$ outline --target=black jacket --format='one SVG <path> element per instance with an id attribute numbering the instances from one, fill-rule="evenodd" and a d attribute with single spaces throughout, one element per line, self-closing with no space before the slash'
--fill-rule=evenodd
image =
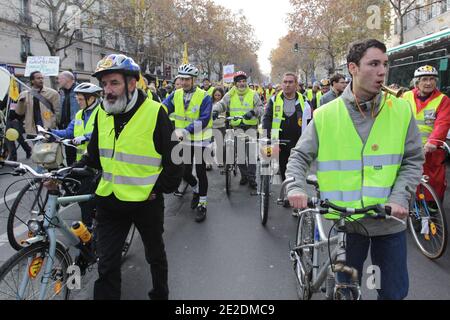
<path id="1" fill-rule="evenodd" d="M 294 147 L 302 134 L 302 127 L 299 122 L 299 119 L 302 119 L 303 115 L 303 112 L 300 104 L 298 102 L 295 107 L 297 112 L 292 116 L 282 121 L 281 125 L 280 140 L 290 140 L 290 148 Z M 274 100 L 270 99 L 267 106 L 263 119 L 263 129 L 266 130 L 269 138 L 271 137 L 271 133 L 273 120 L 273 110 Z M 296 93 L 296 101 L 298 101 L 298 93 Z M 284 99 L 284 95 L 282 94 L 281 98 Z M 286 115 L 283 116 L 286 117 Z"/>
<path id="2" fill-rule="evenodd" d="M 163 169 L 154 187 L 153 192 L 159 196 L 163 193 L 170 193 L 175 192 L 180 183 L 183 173 L 183 169 L 182 165 L 177 165 L 172 162 L 171 156 L 172 150 L 179 142 L 170 140 L 174 129 L 165 110 L 162 107 L 159 112 L 153 138 L 156 151 L 162 155 L 162 165 Z M 96 117 L 93 132 L 87 150 L 87 152 L 76 166 L 87 166 L 101 170 L 98 142 L 98 124 L 97 126 L 98 117 Z M 138 98 L 135 107 L 128 112 L 124 114 L 114 116 L 114 123 L 116 138 L 118 137 L 126 124 L 133 116 L 146 99 L 146 94 L 139 90 Z M 111 201 L 119 201 L 113 194 L 106 198 Z"/>

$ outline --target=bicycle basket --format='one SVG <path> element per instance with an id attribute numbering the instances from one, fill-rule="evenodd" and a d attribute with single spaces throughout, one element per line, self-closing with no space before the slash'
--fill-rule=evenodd
<path id="1" fill-rule="evenodd" d="M 62 148 L 60 144 L 56 143 L 36 143 L 33 148 L 32 153 L 32 160 L 35 164 L 40 165 L 49 170 L 58 169 L 63 163 L 63 157 Z"/>

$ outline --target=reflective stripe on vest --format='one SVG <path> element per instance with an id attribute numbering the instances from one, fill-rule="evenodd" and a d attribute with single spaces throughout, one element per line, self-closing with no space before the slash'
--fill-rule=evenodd
<path id="1" fill-rule="evenodd" d="M 74 130 L 74 137 L 84 136 L 93 132 L 94 128 L 95 119 L 100 105 L 96 105 L 91 113 L 85 127 L 82 115 L 83 117 L 83 110 L 78 111 L 75 117 Z M 88 142 L 84 143 L 84 144 L 77 146 L 77 151 L 76 160 L 79 161 L 81 160 L 82 156 L 87 150 Z"/>
<path id="2" fill-rule="evenodd" d="M 231 95 L 230 102 L 230 117 L 239 116 L 243 116 L 250 111 L 254 109 L 254 103 L 255 91 L 249 89 L 243 98 L 243 103 L 241 100 L 241 96 L 239 96 L 236 89 Z M 258 119 L 254 118 L 249 120 L 243 120 L 231 121 L 231 126 L 236 127 L 241 126 L 242 122 L 246 125 L 251 126 L 256 126 L 258 123 Z"/>
<path id="3" fill-rule="evenodd" d="M 125 126 L 117 140 L 115 136 L 114 116 L 108 116 L 104 110 L 99 107 L 98 114 L 99 150 L 100 160 L 103 171 L 102 178 L 96 192 L 97 195 L 105 197 L 113 193 L 120 201 L 138 202 L 142 202 L 148 199 L 159 176 L 162 170 L 161 161 L 161 156 L 155 149 L 153 137 L 161 104 L 156 102 L 151 99 L 146 99 L 130 120 Z"/>
<path id="4" fill-rule="evenodd" d="M 184 129 L 190 125 L 190 124 L 194 123 L 195 131 L 200 131 L 193 134 L 188 135 L 188 140 L 193 141 L 206 141 L 211 139 L 212 135 L 212 115 L 206 128 L 202 128 L 202 123 L 203 122 L 199 121 L 200 115 L 200 109 L 204 99 L 207 94 L 204 90 L 197 88 L 193 95 L 191 100 L 187 109 L 185 109 L 184 102 L 184 89 L 179 89 L 175 91 L 174 98 L 175 113 L 170 117 L 175 121 L 175 128 L 180 129 Z"/>
<path id="5" fill-rule="evenodd" d="M 281 123 L 285 120 L 284 115 L 284 101 L 282 98 L 283 92 L 280 92 L 276 97 L 276 98 L 273 105 L 273 118 L 271 134 L 272 139 L 275 140 L 279 139 L 280 132 L 282 131 L 281 127 Z M 304 100 L 302 95 L 298 93 L 299 98 L 298 99 L 296 105 L 300 104 L 302 111 L 303 112 L 304 112 L 305 106 Z"/>
<path id="6" fill-rule="evenodd" d="M 338 98 L 315 112 L 314 121 L 317 132 L 319 144 L 318 157 L 318 180 L 322 199 L 327 199 L 339 206 L 355 208 L 361 208 L 367 206 L 386 203 L 390 195 L 403 159 L 405 142 L 412 115 L 410 107 L 405 100 L 388 95 L 386 105 L 394 105 L 394 108 L 383 107 L 375 121 L 365 145 L 363 143 L 352 121 L 342 98 Z"/>
<path id="7" fill-rule="evenodd" d="M 445 95 L 441 94 L 437 97 L 428 103 L 426 107 L 419 113 L 417 113 L 417 107 L 413 91 L 407 91 L 403 96 L 404 99 L 408 101 L 413 109 L 413 113 L 420 131 L 423 145 L 427 143 L 429 137 L 434 129 L 434 123 L 436 118 L 436 114 L 437 110 L 441 103 Z"/>

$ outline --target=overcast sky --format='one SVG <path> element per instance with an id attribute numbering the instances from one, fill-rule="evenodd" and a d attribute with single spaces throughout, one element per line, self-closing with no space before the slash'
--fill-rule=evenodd
<path id="1" fill-rule="evenodd" d="M 261 47 L 258 53 L 260 67 L 263 73 L 270 75 L 271 65 L 269 59 L 271 50 L 276 48 L 279 39 L 287 34 L 288 30 L 288 26 L 286 22 L 288 13 L 290 8 L 289 0 L 278 0 L 272 1 L 262 0 L 214 0 L 215 2 L 236 12 L 241 9 L 248 20 L 253 26 L 255 30 L 257 39 L 261 42 Z"/>

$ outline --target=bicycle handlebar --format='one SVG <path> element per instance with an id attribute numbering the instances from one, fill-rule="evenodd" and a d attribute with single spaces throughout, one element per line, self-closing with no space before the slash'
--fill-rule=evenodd
<path id="1" fill-rule="evenodd" d="M 37 128 L 38 134 L 32 139 L 26 139 L 25 141 L 35 142 L 40 141 L 46 141 L 58 143 L 63 145 L 69 147 L 77 148 L 78 147 L 72 144 L 72 139 L 63 139 L 50 131 L 45 130 L 44 128 L 38 125 Z M 51 141 L 46 135 L 50 136 L 56 141 Z"/>
<path id="2" fill-rule="evenodd" d="M 224 119 L 228 121 L 231 121 L 244 120 L 244 117 L 242 116 L 232 116 L 228 117 L 219 115 L 217 118 L 218 119 Z"/>
<path id="3" fill-rule="evenodd" d="M 375 205 L 359 209 L 351 208 L 340 207 L 331 203 L 329 200 L 321 200 L 317 198 L 308 198 L 308 207 L 311 209 L 318 209 L 320 214 L 329 214 L 331 210 L 339 212 L 349 216 L 357 214 L 364 214 L 374 219 L 392 219 L 397 221 L 403 224 L 406 224 L 405 221 L 391 215 L 392 208 L 390 206 L 386 206 L 382 204 Z M 291 177 L 284 181 L 281 187 L 280 195 L 277 201 L 278 205 L 283 205 L 285 200 L 286 190 L 289 184 L 295 182 L 295 178 Z M 367 214 L 372 211 L 377 214 Z"/>
<path id="4" fill-rule="evenodd" d="M 64 180 L 68 176 L 72 174 L 82 177 L 93 176 L 93 170 L 87 167 L 81 168 L 76 168 L 68 167 L 60 169 L 56 171 L 45 173 L 40 173 L 36 172 L 33 168 L 25 164 L 19 162 L 7 161 L 0 161 L 0 165 L 15 168 L 14 173 L 22 175 L 28 172 L 35 178 L 42 179 L 51 179 Z"/>
<path id="5" fill-rule="evenodd" d="M 262 138 L 263 139 L 258 139 L 258 142 L 260 142 L 264 143 L 268 145 L 274 145 L 278 144 L 285 145 L 289 144 L 292 141 L 290 140 L 280 140 L 276 139 Z"/>

